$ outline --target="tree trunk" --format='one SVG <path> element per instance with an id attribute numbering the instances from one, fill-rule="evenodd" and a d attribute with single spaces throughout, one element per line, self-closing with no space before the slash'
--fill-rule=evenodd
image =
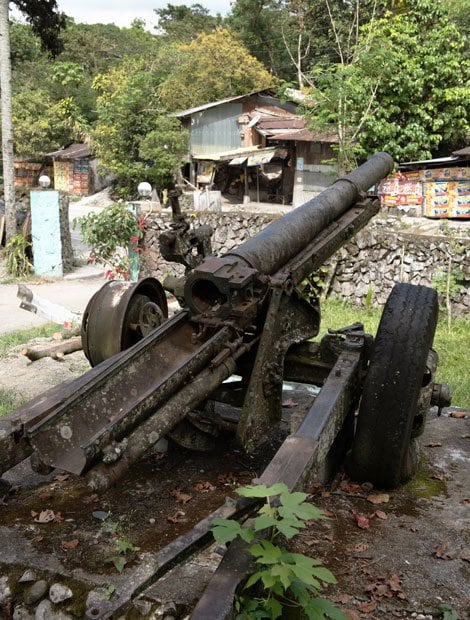
<path id="1" fill-rule="evenodd" d="M 7 241 L 17 233 L 15 201 L 14 174 L 13 134 L 12 117 L 11 70 L 9 26 L 9 0 L 0 0 L 0 75 L 1 97 L 2 135 L 3 173 L 5 210 L 6 237 Z"/>

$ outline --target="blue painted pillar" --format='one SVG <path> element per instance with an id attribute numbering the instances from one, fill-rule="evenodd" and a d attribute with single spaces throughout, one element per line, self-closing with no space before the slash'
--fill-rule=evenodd
<path id="1" fill-rule="evenodd" d="M 130 281 L 138 281 L 139 277 L 140 263 L 139 254 L 132 250 L 133 244 L 129 244 L 128 250 L 130 265 Z M 127 204 L 127 209 L 137 218 L 139 211 L 139 206 L 132 203 Z"/>
<path id="2" fill-rule="evenodd" d="M 59 192 L 54 190 L 39 190 L 30 192 L 31 212 L 32 241 L 34 261 L 34 270 L 37 275 L 45 276 L 62 277 L 63 273 L 62 250 L 59 201 Z"/>

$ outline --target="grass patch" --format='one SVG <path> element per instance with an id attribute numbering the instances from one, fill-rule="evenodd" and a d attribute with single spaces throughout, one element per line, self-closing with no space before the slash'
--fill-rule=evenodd
<path id="1" fill-rule="evenodd" d="M 47 323 L 47 324 L 37 327 L 5 333 L 0 335 L 0 357 L 5 356 L 9 349 L 26 343 L 36 338 L 46 337 L 50 337 L 55 333 L 61 330 L 60 326 L 54 323 Z"/>
<path id="2" fill-rule="evenodd" d="M 470 319 L 453 319 L 450 330 L 444 316 L 439 322 L 434 341 L 434 347 L 439 356 L 439 364 L 437 374 L 437 382 L 448 383 L 453 391 L 452 405 L 458 406 L 470 409 L 470 383 L 469 378 L 470 356 Z"/>
<path id="3" fill-rule="evenodd" d="M 437 382 L 448 383 L 453 391 L 453 405 L 470 409 L 470 383 L 468 376 L 470 349 L 470 320 L 463 318 L 454 318 L 450 329 L 448 328 L 446 316 L 441 312 L 433 345 L 439 356 L 439 364 L 436 378 Z M 378 308 L 373 308 L 367 311 L 345 303 L 339 299 L 330 298 L 323 302 L 321 307 L 322 315 L 321 334 L 326 333 L 328 328 L 337 329 L 358 321 L 364 324 L 366 332 L 375 335 L 379 323 L 382 310 Z"/>
<path id="4" fill-rule="evenodd" d="M 0 335 L 0 358 L 4 357 L 12 348 L 25 344 L 34 339 L 43 337 L 46 338 L 50 337 L 55 333 L 60 330 L 60 326 L 54 323 L 48 323 L 44 325 L 24 330 L 15 331 Z M 21 406 L 27 400 L 14 390 L 8 389 L 0 388 L 0 417 L 8 413 L 8 412 Z"/>
<path id="5" fill-rule="evenodd" d="M 322 335 L 328 332 L 328 328 L 337 329 L 354 323 L 359 321 L 364 324 L 364 328 L 366 332 L 375 336 L 382 312 L 380 308 L 372 308 L 366 311 L 362 308 L 356 307 L 336 298 L 331 297 L 321 302 L 321 316 L 322 314 L 320 334 Z"/>
<path id="6" fill-rule="evenodd" d="M 26 400 L 18 394 L 13 390 L 9 390 L 0 388 L 0 417 L 21 406 Z"/>

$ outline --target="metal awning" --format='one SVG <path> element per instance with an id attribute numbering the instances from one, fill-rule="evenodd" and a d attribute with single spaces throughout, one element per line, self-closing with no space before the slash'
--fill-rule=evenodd
<path id="1" fill-rule="evenodd" d="M 248 157 L 247 166 L 257 166 L 269 163 L 275 154 L 274 148 L 272 151 L 268 152 L 265 151 L 252 154 Z"/>
<path id="2" fill-rule="evenodd" d="M 234 166 L 238 165 L 242 165 L 246 160 L 247 158 L 246 156 L 242 156 L 242 157 L 235 158 L 231 160 L 230 159 L 229 165 Z"/>
<path id="3" fill-rule="evenodd" d="M 207 161 L 220 162 L 225 161 L 230 162 L 234 160 L 242 160 L 241 164 L 248 158 L 253 157 L 266 159 L 260 163 L 265 163 L 273 157 L 276 151 L 276 147 L 259 148 L 255 146 L 244 147 L 228 151 L 207 153 L 193 154 L 191 159 L 199 161 Z M 258 164 L 249 164 L 247 165 L 260 165 Z"/>
<path id="4" fill-rule="evenodd" d="M 269 163 L 275 155 L 275 149 L 266 152 L 266 150 L 256 152 L 248 157 L 244 156 L 232 159 L 228 164 L 232 166 L 241 165 L 246 161 L 248 167 L 253 166 L 257 166 Z"/>

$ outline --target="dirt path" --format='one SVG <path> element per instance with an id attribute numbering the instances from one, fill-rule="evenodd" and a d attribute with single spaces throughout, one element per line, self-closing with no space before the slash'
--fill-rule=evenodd
<path id="1" fill-rule="evenodd" d="M 414 481 L 399 490 L 386 493 L 353 483 L 341 472 L 329 487 L 309 486 L 314 502 L 326 510 L 330 520 L 309 525 L 295 541 L 295 549 L 320 559 L 337 575 L 338 585 L 326 592 L 353 620 L 400 618 L 463 620 L 470 617 L 470 469 L 469 464 L 470 416 L 448 410 L 442 417 L 431 414 L 421 443 L 422 453 L 420 473 Z M 119 488 L 98 498 L 90 494 L 75 479 L 17 480 L 21 491 L 2 511 L 16 520 L 15 531 L 34 541 L 39 565 L 53 552 L 64 566 L 96 571 L 98 566 L 109 575 L 112 567 L 102 561 L 112 553 L 112 537 L 95 515 L 111 513 L 115 522 L 124 519 L 129 537 L 144 550 L 151 550 L 155 540 L 155 526 L 169 525 L 168 516 L 184 523 L 192 522 L 209 505 L 213 507 L 239 483 L 246 483 L 260 472 L 261 462 L 250 461 L 228 444 L 223 453 L 210 457 L 177 450 L 162 461 L 151 455 L 124 480 Z M 47 358 L 31 363 L 16 349 L 0 360 L 0 388 L 14 390 L 25 400 L 60 382 L 78 376 L 89 367 L 82 352 L 73 353 L 60 362 Z M 35 524 L 30 514 L 46 507 L 61 514 L 65 521 L 53 526 Z M 165 595 L 183 609 L 202 587 L 199 582 L 191 596 L 181 591 L 180 582 L 176 593 L 165 587 Z M 192 497 L 183 505 L 172 492 L 176 489 Z M 439 605 L 447 605 L 453 615 L 442 616 Z M 63 547 L 63 540 L 77 544 L 72 548 Z M 196 490 L 199 482 L 206 486 Z"/>

